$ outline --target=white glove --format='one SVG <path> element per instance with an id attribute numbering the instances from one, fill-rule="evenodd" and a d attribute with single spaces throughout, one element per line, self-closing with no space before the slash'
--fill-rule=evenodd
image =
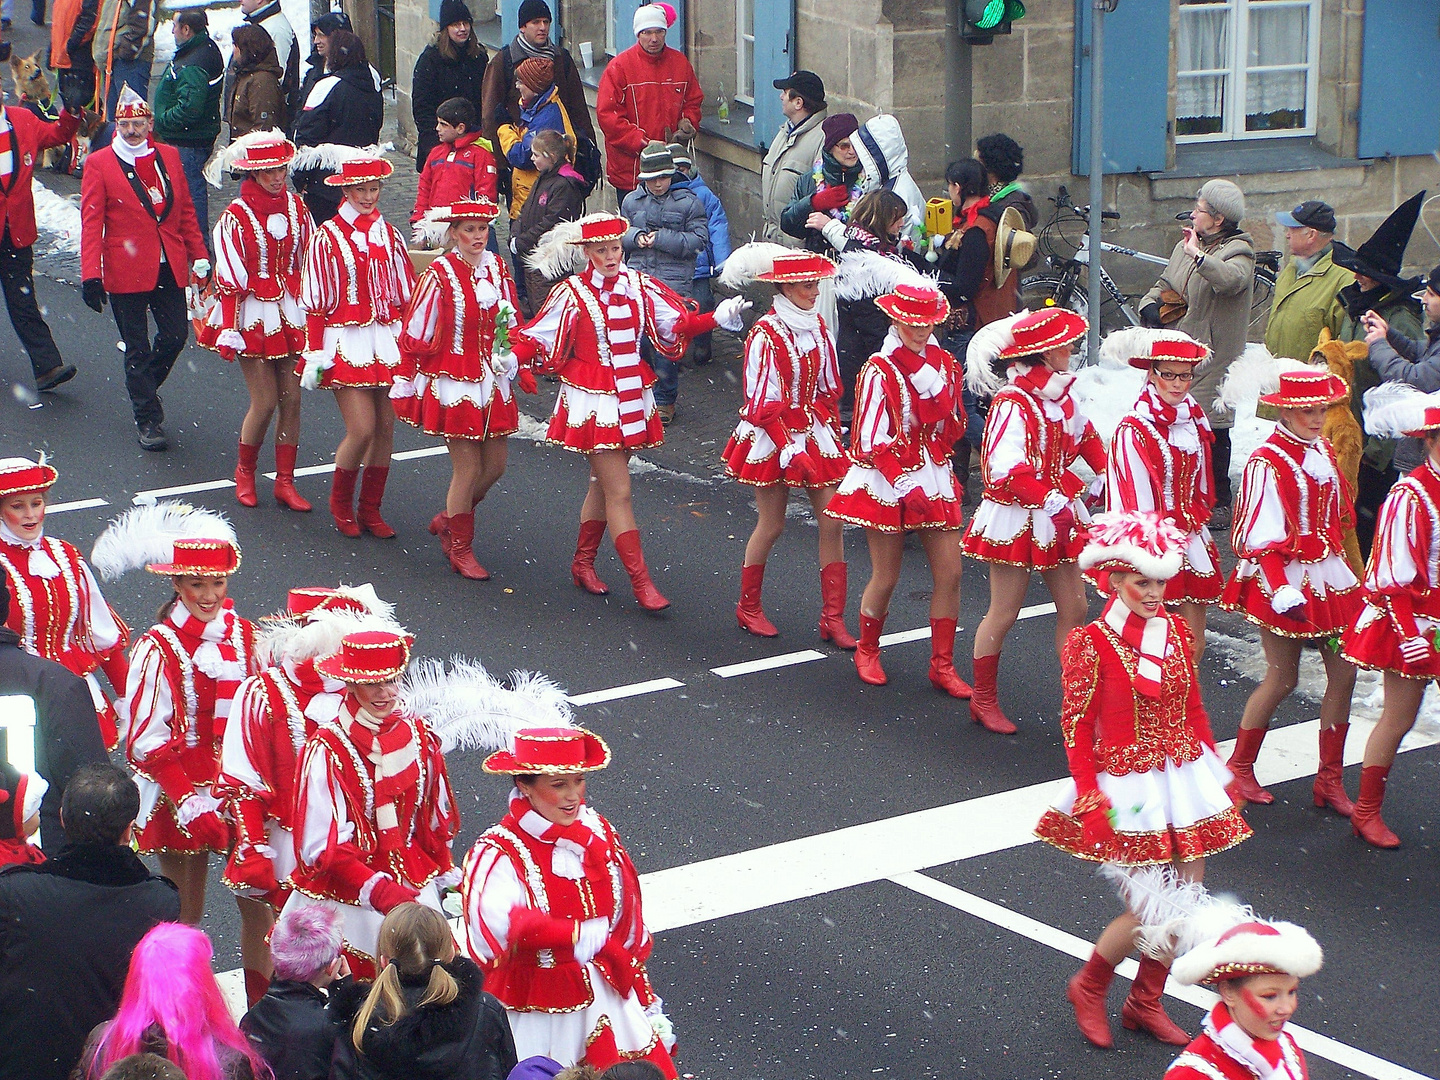
<path id="1" fill-rule="evenodd" d="M 731 332 L 738 333 L 744 329 L 742 314 L 753 307 L 752 303 L 743 297 L 737 296 L 722 300 L 716 307 L 714 313 L 718 325 Z"/>
<path id="2" fill-rule="evenodd" d="M 838 251 L 842 249 L 845 243 L 846 224 L 838 219 L 830 219 L 821 230 L 822 237 L 834 248 Z"/>
<path id="3" fill-rule="evenodd" d="M 184 828 L 201 816 L 210 812 L 218 812 L 223 804 L 209 793 L 208 789 L 202 788 L 182 799 L 176 808 L 178 825 Z"/>
<path id="4" fill-rule="evenodd" d="M 506 350 L 505 352 L 493 354 L 491 360 L 491 369 L 496 377 L 502 376 L 513 380 L 518 372 L 518 359 L 512 351 Z"/>
<path id="5" fill-rule="evenodd" d="M 898 477 L 893 486 L 898 497 L 902 499 L 913 490 L 920 486 L 918 479 L 913 473 L 907 472 Z"/>
<path id="6" fill-rule="evenodd" d="M 1070 507 L 1070 501 L 1061 491 L 1052 491 L 1046 497 L 1042 505 L 1042 509 L 1048 516 L 1053 517 Z"/>
<path id="7" fill-rule="evenodd" d="M 333 367 L 333 358 L 323 350 L 317 350 L 313 352 L 307 352 L 303 354 L 304 363 L 302 370 L 301 383 L 303 388 L 313 390 L 319 388 L 326 371 Z"/>
<path id="8" fill-rule="evenodd" d="M 609 920 L 605 918 L 593 918 L 581 922 L 576 942 L 573 948 L 575 959 L 581 964 L 587 963 L 595 957 L 608 939 L 610 931 Z"/>
<path id="9" fill-rule="evenodd" d="M 1432 640 L 1422 635 L 1402 640 L 1399 645 L 1399 651 L 1405 662 L 1412 664 L 1420 663 L 1428 658 L 1434 650 Z"/>
<path id="10" fill-rule="evenodd" d="M 1271 600 L 1271 607 L 1278 614 L 1284 614 L 1304 604 L 1305 600 L 1303 593 L 1292 585 L 1286 584 L 1276 590 Z"/>
<path id="11" fill-rule="evenodd" d="M 192 264 L 192 271 L 195 276 L 200 279 L 204 279 L 209 277 L 211 273 L 211 263 L 206 259 L 197 259 Z"/>
<path id="12" fill-rule="evenodd" d="M 1096 475 L 1087 489 L 1087 497 L 1092 500 L 1097 499 L 1103 494 L 1106 488 L 1107 480 L 1107 474 L 1103 472 Z"/>

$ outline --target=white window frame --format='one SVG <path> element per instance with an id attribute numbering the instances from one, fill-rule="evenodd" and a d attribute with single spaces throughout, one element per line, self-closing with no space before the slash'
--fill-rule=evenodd
<path id="1" fill-rule="evenodd" d="M 605 0 L 605 54 L 609 57 L 615 57 L 621 50 L 617 47 L 616 22 L 616 13 L 614 0 Z"/>
<path id="2" fill-rule="evenodd" d="M 753 108 L 755 92 L 755 24 L 754 19 L 756 3 L 762 0 L 735 0 L 736 67 L 734 84 L 735 90 L 734 99 Z M 750 94 L 744 94 L 747 60 L 749 68 Z M 751 33 L 744 34 L 745 17 L 748 10 Z"/>
<path id="3" fill-rule="evenodd" d="M 1224 69 L 1202 69 L 1184 75 L 1223 75 L 1226 79 L 1225 113 L 1221 132 L 1207 134 L 1176 135 L 1177 144 L 1212 142 L 1236 142 L 1259 139 L 1313 137 L 1316 133 L 1316 112 L 1318 100 L 1318 68 L 1322 0 L 1224 0 L 1223 4 L 1196 5 L 1198 10 L 1226 8 L 1229 12 L 1230 32 L 1229 66 Z M 1246 131 L 1247 75 L 1251 71 L 1304 70 L 1306 74 L 1306 127 L 1280 130 Z M 1305 65 L 1280 65 L 1251 69 L 1247 68 L 1249 37 L 1249 15 L 1252 5 L 1257 8 L 1308 8 L 1308 39 Z M 1182 5 L 1176 17 L 1181 19 L 1186 5 Z"/>

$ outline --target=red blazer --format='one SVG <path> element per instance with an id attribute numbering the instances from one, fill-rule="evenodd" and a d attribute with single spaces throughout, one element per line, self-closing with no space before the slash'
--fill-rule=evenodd
<path id="1" fill-rule="evenodd" d="M 64 110 L 55 122 L 44 122 L 24 107 L 5 107 L 4 111 L 12 126 L 11 133 L 0 137 L 0 151 L 13 150 L 13 170 L 5 183 L 0 183 L 0 206 L 3 210 L 3 221 L 9 232 L 12 245 L 17 248 L 29 247 L 38 239 L 31 180 L 40 150 L 65 145 L 78 130 L 80 118 Z"/>
<path id="2" fill-rule="evenodd" d="M 86 157 L 81 198 L 82 227 L 81 248 L 82 280 L 101 278 L 106 292 L 121 293 L 149 292 L 157 286 L 161 247 L 179 285 L 188 283 L 190 262 L 209 258 L 176 148 L 156 142 L 155 150 L 172 190 L 158 223 L 126 176 L 126 168 L 109 145 Z"/>

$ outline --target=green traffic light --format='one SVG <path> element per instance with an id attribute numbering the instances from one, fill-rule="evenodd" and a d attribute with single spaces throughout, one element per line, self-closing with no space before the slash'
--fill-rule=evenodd
<path id="1" fill-rule="evenodd" d="M 1006 18 L 1007 0 L 986 0 L 981 14 L 977 17 L 972 17 L 972 23 L 978 30 L 992 30 Z"/>

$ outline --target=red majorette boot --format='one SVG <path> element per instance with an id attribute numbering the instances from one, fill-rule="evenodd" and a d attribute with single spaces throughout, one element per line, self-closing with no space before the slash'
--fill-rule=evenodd
<path id="1" fill-rule="evenodd" d="M 330 510 L 337 529 L 344 535 L 351 538 L 359 537 L 362 531 L 355 516 L 354 503 L 354 493 L 359 470 L 343 469 L 337 466 L 333 471 L 330 501 Z"/>
<path id="2" fill-rule="evenodd" d="M 983 726 L 988 731 L 999 734 L 1014 734 L 1019 729 L 1003 714 L 998 701 L 998 673 L 999 653 L 989 656 L 973 658 L 974 683 L 970 703 L 970 712 L 972 721 Z"/>
<path id="3" fill-rule="evenodd" d="M 669 607 L 670 603 L 659 591 L 652 581 L 643 554 L 638 529 L 629 531 L 614 538 L 616 550 L 630 578 L 637 601 L 644 610 L 651 612 L 657 612 Z"/>
<path id="4" fill-rule="evenodd" d="M 967 699 L 972 697 L 972 687 L 960 678 L 953 665 L 953 653 L 957 619 L 930 619 L 932 653 L 929 671 L 929 680 L 934 687 L 956 698 Z"/>
<path id="5" fill-rule="evenodd" d="M 298 493 L 294 485 L 294 476 L 299 445 L 277 443 L 275 447 L 276 475 L 273 491 L 274 497 L 279 504 L 293 511 L 308 512 L 312 510 L 312 504 Z"/>
<path id="6" fill-rule="evenodd" d="M 881 665 L 879 655 L 879 641 L 885 622 L 885 616 L 873 617 L 866 615 L 862 609 L 859 618 L 861 632 L 855 655 L 855 661 L 857 672 L 862 681 L 872 685 L 886 685 L 888 679 Z"/>
<path id="7" fill-rule="evenodd" d="M 365 466 L 361 477 L 357 519 L 360 525 L 374 536 L 383 539 L 390 539 L 396 536 L 395 530 L 381 518 L 380 509 L 390 469 L 386 467 Z"/>
<path id="8" fill-rule="evenodd" d="M 442 552 L 448 557 L 450 552 L 449 515 L 443 509 L 433 517 L 428 527 L 430 534 L 437 537 L 440 543 Z"/>
<path id="9" fill-rule="evenodd" d="M 844 623 L 844 613 L 847 595 L 848 565 L 841 560 L 822 567 L 820 571 L 822 598 L 822 612 L 818 627 L 821 638 L 844 650 L 857 649 L 857 641 L 848 631 Z"/>
<path id="10" fill-rule="evenodd" d="M 608 586 L 598 578 L 595 569 L 595 560 L 607 526 L 605 519 L 591 519 L 580 522 L 576 549 L 572 563 L 572 579 L 575 585 L 594 595 L 608 595 Z"/>
<path id="11" fill-rule="evenodd" d="M 453 570 L 468 579 L 480 581 L 489 580 L 491 575 L 475 558 L 472 548 L 474 533 L 474 514 L 449 515 L 447 536 L 450 542 L 448 552 L 449 561 Z"/>
<path id="12" fill-rule="evenodd" d="M 1401 847 L 1401 840 L 1384 822 L 1380 814 L 1390 766 L 1366 766 L 1362 768 L 1359 795 L 1351 815 L 1352 828 L 1355 834 L 1374 846 L 1390 849 Z"/>
<path id="13" fill-rule="evenodd" d="M 754 635 L 765 637 L 777 637 L 780 633 L 766 617 L 761 606 L 761 598 L 765 564 L 742 565 L 742 586 L 740 599 L 736 609 L 737 622 L 740 628 Z"/>
<path id="14" fill-rule="evenodd" d="M 1066 995 L 1075 1010 L 1077 1025 L 1085 1038 L 1097 1047 L 1109 1049 L 1114 1045 L 1106 1011 L 1106 995 L 1114 974 L 1114 968 L 1096 950 L 1068 984 Z"/>
<path id="15" fill-rule="evenodd" d="M 1235 745 L 1227 765 L 1234 777 L 1229 789 L 1247 802 L 1262 805 L 1268 805 L 1274 802 L 1274 796 L 1260 785 L 1255 777 L 1253 767 L 1267 732 L 1267 728 L 1247 729 L 1238 729 Z"/>
<path id="16" fill-rule="evenodd" d="M 1158 960 L 1142 954 L 1139 960 L 1139 971 L 1121 1011 L 1122 1025 L 1129 1030 L 1145 1030 L 1160 1042 L 1183 1047 L 1191 1042 L 1191 1037 L 1167 1016 L 1161 1000 L 1169 968 Z"/>
<path id="17" fill-rule="evenodd" d="M 1355 805 L 1348 797 L 1343 785 L 1343 756 L 1349 723 L 1319 729 L 1319 754 L 1320 766 L 1315 778 L 1313 788 L 1314 805 L 1318 808 L 1329 806 L 1342 816 L 1351 817 Z"/>
<path id="18" fill-rule="evenodd" d="M 256 444 L 247 444 L 242 441 L 238 445 L 238 462 L 234 477 L 237 501 L 247 507 L 254 507 L 258 505 L 255 481 L 260 446 Z"/>

